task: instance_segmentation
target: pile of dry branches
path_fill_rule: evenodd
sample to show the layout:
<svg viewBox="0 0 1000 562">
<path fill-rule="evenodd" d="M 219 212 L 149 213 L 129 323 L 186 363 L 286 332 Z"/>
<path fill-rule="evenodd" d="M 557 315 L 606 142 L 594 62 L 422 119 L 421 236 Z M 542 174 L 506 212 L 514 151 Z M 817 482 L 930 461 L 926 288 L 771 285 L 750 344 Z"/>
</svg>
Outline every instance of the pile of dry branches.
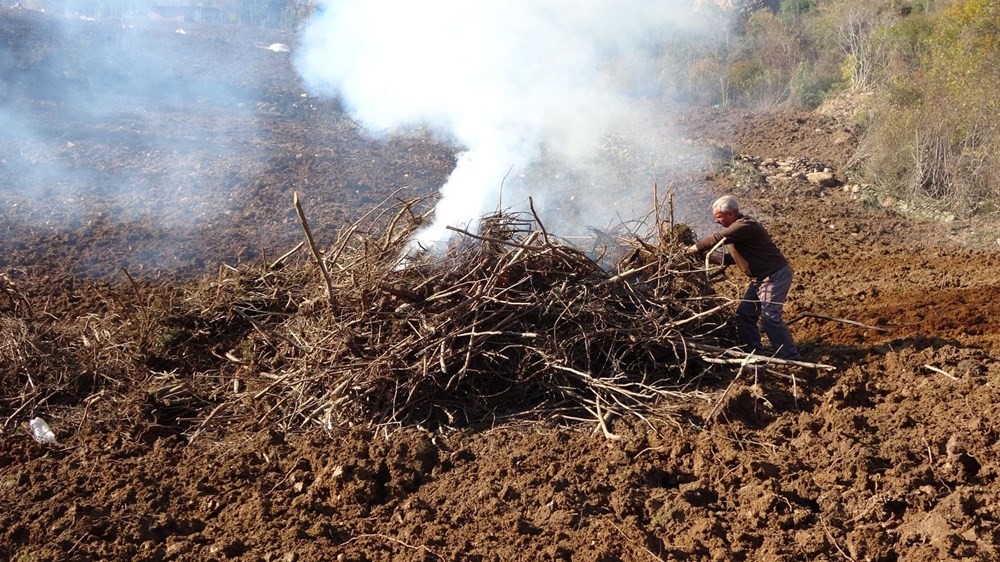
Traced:
<svg viewBox="0 0 1000 562">
<path fill-rule="evenodd" d="M 242 421 L 285 430 L 345 424 L 454 426 L 493 422 L 528 415 L 604 421 L 609 415 L 643 415 L 695 395 L 713 365 L 783 361 L 749 356 L 727 346 L 734 340 L 728 321 L 734 301 L 714 291 L 709 267 L 680 251 L 694 236 L 686 227 L 656 217 L 646 233 L 602 234 L 603 255 L 588 255 L 548 233 L 534 213 L 498 213 L 482 218 L 477 233 L 457 229 L 446 251 L 407 255 L 410 239 L 427 218 L 414 210 L 428 207 L 420 200 L 381 205 L 342 231 L 327 251 L 320 250 L 296 197 L 306 241 L 274 261 L 220 269 L 220 275 L 185 288 L 127 285 L 102 297 L 100 310 L 63 323 L 46 321 L 9 287 L 4 293 L 19 315 L 11 318 L 0 343 L 3 426 L 60 404 L 106 405 L 129 418 L 135 426 L 196 436 Z"/>
<path fill-rule="evenodd" d="M 292 418 L 299 423 L 370 420 L 376 423 L 478 423 L 536 409 L 571 416 L 589 411 L 600 418 L 608 412 L 641 414 L 661 398 L 688 389 L 706 365 L 693 359 L 699 345 L 716 346 L 725 334 L 728 300 L 713 294 L 705 269 L 678 249 L 682 242 L 690 242 L 690 230 L 658 222 L 653 240 L 632 234 L 617 239 L 619 259 L 615 271 L 607 271 L 598 261 L 551 236 L 535 216 L 499 213 L 482 218 L 477 235 L 461 229 L 445 253 L 402 258 L 403 247 L 421 221 L 405 204 L 378 234 L 364 233 L 356 225 L 346 230 L 329 254 L 315 250 L 313 267 L 322 270 L 315 278 L 326 283 L 325 297 L 316 296 L 285 322 L 257 332 L 255 347 L 267 346 L 272 356 L 284 358 L 261 397 L 274 392 L 286 411 L 293 395 Z M 299 208 L 309 240 L 313 237 Z"/>
</svg>

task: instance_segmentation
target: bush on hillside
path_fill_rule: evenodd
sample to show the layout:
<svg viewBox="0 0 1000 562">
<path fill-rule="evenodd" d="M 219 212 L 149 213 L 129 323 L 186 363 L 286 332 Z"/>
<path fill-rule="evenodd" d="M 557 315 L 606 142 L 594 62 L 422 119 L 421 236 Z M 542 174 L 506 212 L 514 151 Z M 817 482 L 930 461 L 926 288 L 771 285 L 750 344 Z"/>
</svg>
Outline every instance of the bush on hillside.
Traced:
<svg viewBox="0 0 1000 562">
<path fill-rule="evenodd" d="M 1000 30 L 1000 5 L 990 0 L 966 0 L 953 4 L 936 16 L 916 18 L 896 34 L 897 65 L 891 86 L 881 91 L 862 149 L 865 174 L 869 180 L 905 198 L 928 198 L 964 215 L 993 207 L 1000 194 L 1000 178 L 994 173 L 1000 162 L 1000 96 L 996 87 L 1000 74 L 1000 45 L 994 40 Z"/>
</svg>

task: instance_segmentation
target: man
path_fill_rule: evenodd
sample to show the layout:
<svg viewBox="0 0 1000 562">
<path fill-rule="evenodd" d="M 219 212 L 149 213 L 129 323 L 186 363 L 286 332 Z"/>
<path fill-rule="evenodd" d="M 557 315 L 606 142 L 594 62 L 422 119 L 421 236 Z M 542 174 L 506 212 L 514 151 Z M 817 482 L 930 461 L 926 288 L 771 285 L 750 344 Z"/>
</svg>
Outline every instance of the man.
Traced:
<svg viewBox="0 0 1000 562">
<path fill-rule="evenodd" d="M 764 350 L 758 325 L 759 320 L 778 358 L 794 360 L 802 360 L 789 330 L 782 318 L 782 311 L 792 280 L 792 269 L 763 226 L 752 218 L 740 213 L 737 200 L 731 196 L 723 196 L 714 202 L 711 209 L 717 224 L 724 228 L 686 248 L 687 253 L 704 252 L 713 248 L 722 241 L 730 245 L 730 251 L 721 262 L 725 265 L 738 265 L 752 280 L 737 309 L 736 320 L 738 335 L 742 343 L 755 353 L 772 355 Z"/>
</svg>

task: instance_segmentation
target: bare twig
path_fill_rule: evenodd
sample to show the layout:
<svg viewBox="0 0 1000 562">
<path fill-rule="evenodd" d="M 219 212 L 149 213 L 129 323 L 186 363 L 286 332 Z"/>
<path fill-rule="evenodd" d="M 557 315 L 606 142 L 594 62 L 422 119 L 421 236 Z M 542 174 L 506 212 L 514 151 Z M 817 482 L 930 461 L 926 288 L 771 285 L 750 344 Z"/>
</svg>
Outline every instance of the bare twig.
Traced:
<svg viewBox="0 0 1000 562">
<path fill-rule="evenodd" d="M 751 360 L 753 356 L 751 355 L 743 360 L 737 373 L 718 399 L 706 418 L 713 419 L 715 415 L 724 402 L 729 393 L 741 376 L 743 372 Z"/>
<path fill-rule="evenodd" d="M 732 364 L 741 364 L 749 354 L 733 349 L 728 349 L 701 343 L 691 342 L 686 342 L 690 347 L 696 350 L 719 354 L 723 357 L 714 358 L 714 362 Z M 837 370 L 834 366 L 819 363 L 815 363 L 771 357 L 759 356 L 755 355 L 750 363 L 782 365 L 787 365 L 828 371 Z M 709 358 L 702 358 L 709 361 Z"/>
<path fill-rule="evenodd" d="M 301 241 L 297 244 L 290 250 L 275 260 L 269 265 L 268 269 L 273 270 L 277 269 L 283 266 L 285 261 L 296 252 L 304 245 L 305 241 Z"/>
<path fill-rule="evenodd" d="M 23 304 L 27 310 L 28 316 L 34 316 L 30 302 L 17 287 L 13 281 L 4 273 L 0 273 L 0 289 L 11 301 L 13 307 L 16 310 L 19 304 Z"/>
<path fill-rule="evenodd" d="M 125 267 L 121 267 L 122 272 L 123 272 L 130 284 L 134 292 L 139 299 L 142 299 L 142 294 L 137 284 Z"/>
<path fill-rule="evenodd" d="M 724 237 L 705 253 L 704 262 L 704 269 L 707 275 L 711 275 L 712 270 L 718 270 L 724 268 L 720 266 L 713 268 L 711 262 L 711 256 L 723 245 L 727 243 L 727 241 Z"/>
<path fill-rule="evenodd" d="M 922 367 L 931 371 L 942 375 L 954 381 L 958 381 L 959 378 L 941 369 L 928 364 L 926 364 Z"/>
<path fill-rule="evenodd" d="M 223 402 L 214 408 L 199 425 L 188 441 L 188 445 L 192 444 L 199 435 L 203 432 L 206 427 L 215 416 L 219 412 L 229 404 L 227 402 Z"/>
<path fill-rule="evenodd" d="M 464 235 L 474 239 L 503 245 L 515 248 L 531 249 L 532 247 L 521 244 L 505 240 L 474 234 L 467 230 L 450 226 L 446 226 L 447 229 Z"/>
<path fill-rule="evenodd" d="M 312 231 L 309 225 L 303 209 L 297 192 L 293 192 L 293 201 L 295 209 L 304 231 L 308 243 L 315 259 L 322 273 L 326 288 L 326 294 L 329 302 L 333 303 L 333 290 L 331 277 L 315 242 Z"/>
<path fill-rule="evenodd" d="M 585 409 L 596 417 L 597 423 L 597 429 L 600 429 L 606 439 L 613 441 L 618 441 L 622 439 L 619 435 L 612 433 L 607 426 L 607 422 L 613 412 L 602 412 L 600 395 L 595 397 L 595 410 L 592 410 L 584 405 Z"/>
<path fill-rule="evenodd" d="M 630 269 L 607 279 L 606 283 L 611 284 L 620 282 L 629 279 L 642 272 L 658 265 L 654 263 L 649 263 L 642 266 Z"/>
<path fill-rule="evenodd" d="M 842 557 L 850 562 L 856 562 L 856 559 L 849 555 L 840 545 L 830 530 L 829 527 L 823 517 L 819 517 L 819 521 L 827 538 L 833 545 Z"/>
<path fill-rule="evenodd" d="M 417 546 L 409 544 L 401 540 L 384 534 L 372 533 L 357 535 L 341 544 L 342 547 L 351 543 L 365 539 L 374 538 L 391 542 L 399 545 L 411 550 L 422 551 L 431 556 L 439 560 L 444 560 L 446 559 L 429 548 L 423 545 Z"/>
<path fill-rule="evenodd" d="M 529 206 L 532 214 L 542 234 L 543 239 L 546 245 L 549 245 L 549 235 L 534 206 L 533 198 L 529 197 Z"/>
<path fill-rule="evenodd" d="M 806 318 L 814 318 L 842 323 L 855 326 L 882 332 L 889 332 L 888 328 L 881 326 L 864 324 L 860 322 L 821 314 L 811 313 L 802 313 L 786 323 L 789 325 Z"/>
</svg>

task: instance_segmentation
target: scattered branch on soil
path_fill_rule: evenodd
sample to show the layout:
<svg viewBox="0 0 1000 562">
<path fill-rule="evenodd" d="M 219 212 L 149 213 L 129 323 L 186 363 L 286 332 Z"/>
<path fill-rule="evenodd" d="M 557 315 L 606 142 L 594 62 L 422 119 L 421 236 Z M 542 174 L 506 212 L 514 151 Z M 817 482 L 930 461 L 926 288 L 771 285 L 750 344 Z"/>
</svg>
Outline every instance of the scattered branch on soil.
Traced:
<svg viewBox="0 0 1000 562">
<path fill-rule="evenodd" d="M 802 313 L 786 323 L 790 325 L 806 318 L 815 318 L 823 320 L 838 322 L 846 324 L 882 332 L 889 332 L 888 328 L 883 326 L 869 325 L 859 322 L 842 318 L 838 318 L 826 315 L 813 313 Z"/>
<path fill-rule="evenodd" d="M 751 358 L 747 357 L 740 365 L 740 367 L 736 374 L 716 402 L 712 409 L 708 414 L 707 419 L 714 419 L 716 414 L 725 401 L 730 392 L 740 378 L 743 372 L 749 363 Z"/>
<path fill-rule="evenodd" d="M 837 368 L 830 365 L 756 355 L 752 353 L 747 353 L 731 348 L 724 348 L 693 342 L 688 345 L 694 349 L 705 352 L 718 354 L 718 357 L 701 357 L 706 361 L 721 364 L 742 365 L 751 364 L 784 365 L 830 371 Z"/>
<path fill-rule="evenodd" d="M 942 375 L 954 381 L 958 381 L 959 379 L 950 373 L 939 368 L 935 367 L 931 365 L 925 364 L 923 367 L 931 371 Z"/>
<path fill-rule="evenodd" d="M 374 533 L 356 535 L 339 546 L 345 546 L 354 542 L 361 541 L 367 539 L 377 539 L 397 544 L 410 550 L 418 551 L 422 551 L 427 555 L 431 556 L 439 560 L 446 560 L 441 556 L 426 546 L 422 545 L 418 546 L 409 544 L 401 540 L 384 534 Z"/>
</svg>

